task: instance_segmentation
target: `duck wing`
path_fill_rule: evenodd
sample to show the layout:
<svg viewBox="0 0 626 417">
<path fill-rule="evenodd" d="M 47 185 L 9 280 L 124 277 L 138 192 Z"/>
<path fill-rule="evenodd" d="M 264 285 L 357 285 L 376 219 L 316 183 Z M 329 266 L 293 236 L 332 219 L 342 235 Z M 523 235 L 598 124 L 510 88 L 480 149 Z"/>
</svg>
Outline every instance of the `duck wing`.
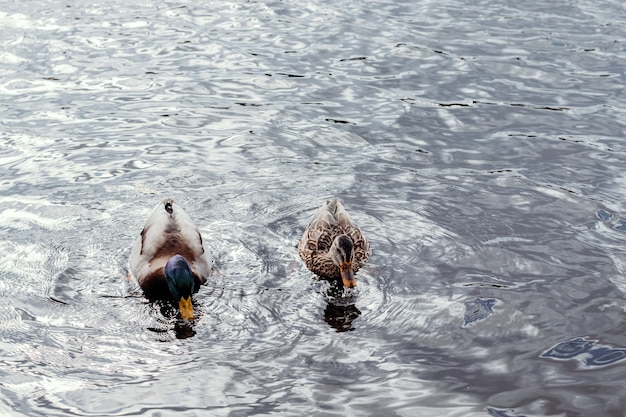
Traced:
<svg viewBox="0 0 626 417">
<path fill-rule="evenodd" d="M 201 284 L 205 282 L 211 271 L 211 264 L 210 257 L 205 250 L 200 232 L 189 215 L 179 205 L 169 198 L 159 203 L 154 209 L 147 221 L 140 235 L 136 239 L 131 252 L 130 263 L 131 271 L 141 285 L 143 279 L 161 271 L 168 259 L 177 254 L 184 256 L 188 261 L 196 278 Z"/>
</svg>

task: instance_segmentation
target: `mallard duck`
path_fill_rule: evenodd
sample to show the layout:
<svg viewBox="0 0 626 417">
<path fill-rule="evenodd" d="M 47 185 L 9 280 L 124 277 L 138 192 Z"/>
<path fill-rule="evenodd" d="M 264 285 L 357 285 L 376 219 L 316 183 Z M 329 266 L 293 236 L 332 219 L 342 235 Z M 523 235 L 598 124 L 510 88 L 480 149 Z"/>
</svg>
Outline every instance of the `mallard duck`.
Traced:
<svg viewBox="0 0 626 417">
<path fill-rule="evenodd" d="M 182 317 L 186 319 L 194 319 L 194 313 L 191 299 L 191 295 L 199 290 L 200 285 L 204 284 L 211 272 L 211 260 L 203 245 L 201 234 L 188 214 L 169 197 L 157 205 L 148 219 L 141 233 L 136 239 L 132 248 L 129 263 L 131 272 L 148 298 L 157 299 L 173 300 L 178 304 Z"/>
<path fill-rule="evenodd" d="M 356 281 L 354 275 L 368 259 L 371 252 L 368 241 L 363 235 L 361 231 L 351 219 L 344 207 L 336 198 L 327 201 L 315 212 L 298 245 L 298 251 L 301 257 L 305 262 L 309 270 L 323 278 L 342 281 L 344 286 L 351 288 L 356 287 Z"/>
</svg>

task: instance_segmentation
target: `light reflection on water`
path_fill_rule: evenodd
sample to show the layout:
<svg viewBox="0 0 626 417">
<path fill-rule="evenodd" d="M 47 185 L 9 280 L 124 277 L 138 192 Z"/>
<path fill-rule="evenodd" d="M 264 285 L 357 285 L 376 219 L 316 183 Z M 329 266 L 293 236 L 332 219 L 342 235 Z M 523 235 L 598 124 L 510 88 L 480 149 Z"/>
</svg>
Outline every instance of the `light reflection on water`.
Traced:
<svg viewBox="0 0 626 417">
<path fill-rule="evenodd" d="M 538 4 L 426 2 L 310 3 L 283 2 L 138 4 L 57 2 L 4 4 L 0 17 L 0 107 L 3 113 L 0 129 L 0 415 L 157 415 L 175 411 L 183 415 L 310 415 L 461 416 L 584 415 L 623 416 L 624 292 L 624 132 L 621 4 L 616 2 Z M 194 299 L 200 313 L 194 324 L 181 323 L 173 313 L 146 301 L 136 283 L 126 279 L 129 248 L 156 200 L 172 196 L 192 214 L 216 260 L 217 271 Z M 294 248 L 313 209 L 331 195 L 341 198 L 372 244 L 373 258 L 357 275 L 360 284 L 352 295 L 311 277 Z"/>
</svg>

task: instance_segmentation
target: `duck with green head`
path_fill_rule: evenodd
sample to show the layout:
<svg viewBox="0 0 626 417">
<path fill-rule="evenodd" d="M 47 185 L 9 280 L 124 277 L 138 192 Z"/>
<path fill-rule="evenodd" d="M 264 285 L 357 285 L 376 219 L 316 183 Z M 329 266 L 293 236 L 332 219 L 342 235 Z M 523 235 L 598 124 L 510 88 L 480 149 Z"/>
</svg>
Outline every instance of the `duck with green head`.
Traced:
<svg viewBox="0 0 626 417">
<path fill-rule="evenodd" d="M 305 262 L 309 270 L 323 278 L 331 280 L 340 280 L 345 287 L 352 288 L 356 286 L 355 274 L 369 258 L 371 251 L 368 241 L 350 217 L 341 203 L 336 198 L 327 201 L 315 212 L 298 245 L 298 251 L 301 257 Z"/>
<path fill-rule="evenodd" d="M 141 233 L 134 242 L 129 261 L 130 270 L 149 299 L 173 300 L 178 306 L 182 317 L 189 320 L 195 317 L 192 304 L 192 297 L 206 281 L 211 272 L 212 261 L 203 244 L 201 234 L 188 214 L 169 197 L 157 205 L 148 219 Z"/>
</svg>

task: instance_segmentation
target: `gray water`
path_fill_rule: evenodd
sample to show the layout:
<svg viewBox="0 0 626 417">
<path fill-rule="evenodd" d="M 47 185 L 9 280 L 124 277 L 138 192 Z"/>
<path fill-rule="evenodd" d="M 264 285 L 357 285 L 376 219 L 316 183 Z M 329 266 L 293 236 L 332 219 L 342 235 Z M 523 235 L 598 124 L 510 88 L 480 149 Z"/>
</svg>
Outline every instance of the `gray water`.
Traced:
<svg viewBox="0 0 626 417">
<path fill-rule="evenodd" d="M 625 99 L 626 9 L 622 1 L 327 1 L 91 2 L 0 1 L 0 415 L 14 416 L 486 416 L 626 416 L 626 246 L 626 103 Z M 190 326 L 145 300 L 136 282 L 126 279 L 130 247 L 155 204 L 166 196 L 176 199 L 196 221 L 216 261 L 216 271 L 194 299 L 201 316 Z M 338 196 L 371 242 L 373 254 L 353 295 L 340 293 L 308 272 L 294 248 L 314 209 L 331 196 Z"/>
</svg>

